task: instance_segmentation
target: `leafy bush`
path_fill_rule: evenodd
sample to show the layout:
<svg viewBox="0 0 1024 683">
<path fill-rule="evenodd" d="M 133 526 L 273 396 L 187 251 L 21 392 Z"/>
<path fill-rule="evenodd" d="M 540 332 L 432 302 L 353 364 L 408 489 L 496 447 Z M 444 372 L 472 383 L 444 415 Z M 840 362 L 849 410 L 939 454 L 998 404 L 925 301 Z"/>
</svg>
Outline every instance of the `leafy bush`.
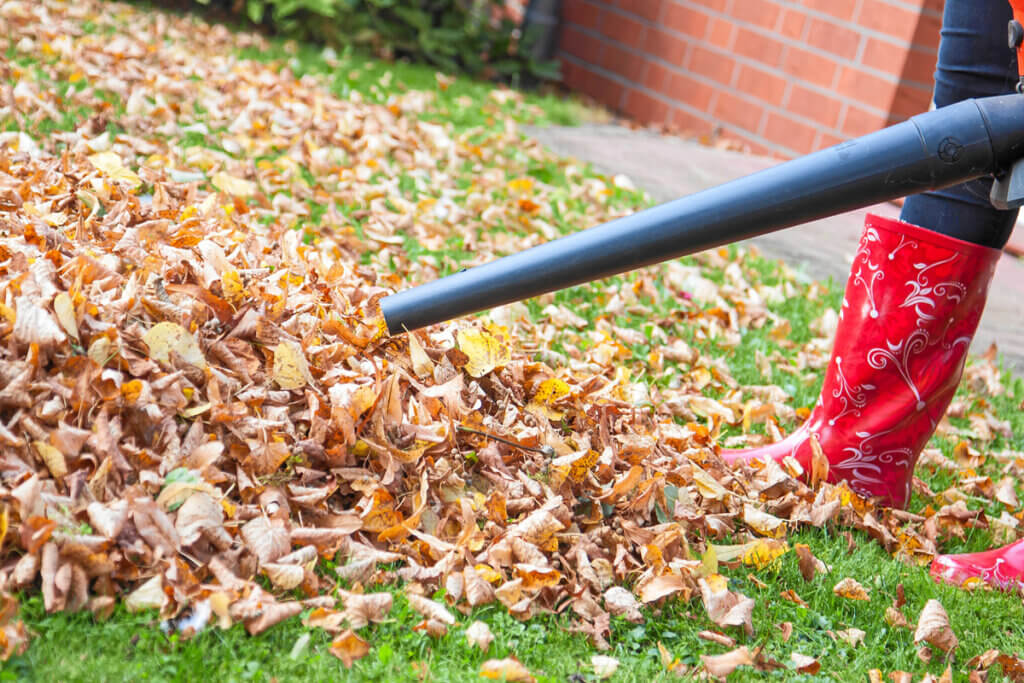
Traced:
<svg viewBox="0 0 1024 683">
<path fill-rule="evenodd" d="M 281 35 L 333 45 L 353 44 L 371 49 L 375 54 L 389 58 L 402 57 L 431 63 L 445 70 L 510 81 L 525 79 L 558 79 L 557 63 L 532 57 L 529 50 L 534 35 L 522 36 L 519 23 L 514 18 L 521 3 L 510 0 L 190 0 L 195 3 L 231 13 Z"/>
</svg>

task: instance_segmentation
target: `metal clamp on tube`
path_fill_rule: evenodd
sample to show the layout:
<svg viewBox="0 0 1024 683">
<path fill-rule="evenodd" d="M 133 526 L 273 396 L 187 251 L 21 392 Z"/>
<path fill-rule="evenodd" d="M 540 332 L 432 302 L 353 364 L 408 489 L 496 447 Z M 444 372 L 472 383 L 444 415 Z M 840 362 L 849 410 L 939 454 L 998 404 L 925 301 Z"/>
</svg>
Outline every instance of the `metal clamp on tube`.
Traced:
<svg viewBox="0 0 1024 683">
<path fill-rule="evenodd" d="M 899 124 L 704 191 L 534 247 L 530 249 L 381 299 L 380 304 L 389 332 L 395 334 L 726 244 L 903 196 L 948 186 L 989 174 L 1003 174 L 1024 155 L 1024 96 L 1006 95 L 962 102 L 917 116 Z"/>
</svg>

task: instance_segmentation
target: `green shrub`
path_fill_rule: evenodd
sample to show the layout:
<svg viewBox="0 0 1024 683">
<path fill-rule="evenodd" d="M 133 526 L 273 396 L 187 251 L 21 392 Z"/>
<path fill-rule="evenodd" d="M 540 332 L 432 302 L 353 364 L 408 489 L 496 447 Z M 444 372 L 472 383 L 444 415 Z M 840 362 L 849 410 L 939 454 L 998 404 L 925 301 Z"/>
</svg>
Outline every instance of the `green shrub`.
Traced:
<svg viewBox="0 0 1024 683">
<path fill-rule="evenodd" d="M 228 12 L 280 35 L 332 45 L 358 45 L 386 58 L 402 57 L 431 63 L 445 70 L 508 81 L 558 79 L 558 63 L 532 58 L 528 47 L 534 36 L 520 36 L 520 26 L 512 17 L 508 0 L 190 0 L 197 4 Z"/>
</svg>

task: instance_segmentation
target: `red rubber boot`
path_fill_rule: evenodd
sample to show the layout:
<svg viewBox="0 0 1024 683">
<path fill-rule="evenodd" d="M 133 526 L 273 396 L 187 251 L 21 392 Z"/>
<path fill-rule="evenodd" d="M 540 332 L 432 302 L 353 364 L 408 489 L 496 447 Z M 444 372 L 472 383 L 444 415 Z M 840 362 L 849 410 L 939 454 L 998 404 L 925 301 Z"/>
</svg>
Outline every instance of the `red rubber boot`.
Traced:
<svg viewBox="0 0 1024 683">
<path fill-rule="evenodd" d="M 969 588 L 973 581 L 980 581 L 998 589 L 1019 591 L 1024 589 L 1024 540 L 1020 540 L 1012 544 L 985 552 L 937 556 L 931 566 L 931 574 L 935 580 Z"/>
<path fill-rule="evenodd" d="M 809 473 L 812 449 L 809 438 L 814 433 L 830 463 L 829 481 L 845 481 L 861 495 L 877 498 L 882 505 L 903 508 L 908 498 L 915 461 L 945 412 L 961 378 L 967 350 L 980 319 L 992 275 L 1001 251 L 976 245 L 895 220 L 869 215 L 851 270 L 844 297 L 832 355 L 818 403 L 805 423 L 786 439 L 761 448 L 722 452 L 730 463 L 766 456 L 779 460 L 792 455 Z"/>
</svg>

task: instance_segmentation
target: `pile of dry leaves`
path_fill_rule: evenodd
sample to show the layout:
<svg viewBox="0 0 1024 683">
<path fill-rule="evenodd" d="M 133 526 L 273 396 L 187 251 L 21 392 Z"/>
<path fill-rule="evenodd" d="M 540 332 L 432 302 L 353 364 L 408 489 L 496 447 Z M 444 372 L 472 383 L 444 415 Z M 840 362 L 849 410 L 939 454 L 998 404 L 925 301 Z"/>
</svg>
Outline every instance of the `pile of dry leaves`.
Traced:
<svg viewBox="0 0 1024 683">
<path fill-rule="evenodd" d="M 109 3 L 5 2 L 0 10 L 0 36 L 20 53 L 46 56 L 35 69 L 0 63 L 19 84 L 0 95 L 0 115 L 37 122 L 53 113 L 86 105 L 93 112 L 74 132 L 0 134 L 0 579 L 5 591 L 41 590 L 47 611 L 88 609 L 102 617 L 121 600 L 131 609 L 155 608 L 192 630 L 241 622 L 254 634 L 314 606 L 306 623 L 338 633 L 332 651 L 350 663 L 369 649 L 354 629 L 386 617 L 392 596 L 368 589 L 401 582 L 430 635 L 443 636 L 459 611 L 497 601 L 519 618 L 567 610 L 598 647 L 606 648 L 611 614 L 639 621 L 641 605 L 699 597 L 713 622 L 753 632 L 751 599 L 729 589 L 720 567 L 765 567 L 788 550 L 787 531 L 833 523 L 861 529 L 907 562 L 928 562 L 940 537 L 990 522 L 953 490 L 928 517 L 875 508 L 843 487 L 824 484 L 825 462 L 805 485 L 801 473 L 763 462 L 734 472 L 714 454 L 722 425 L 768 424 L 768 434 L 742 436 L 744 443 L 778 436 L 777 422 L 795 417 L 784 391 L 774 386 L 738 386 L 721 359 L 701 356 L 657 319 L 650 358 L 636 360 L 622 343 L 639 333 L 604 322 L 587 332 L 587 350 L 560 355 L 549 348 L 560 331 L 586 327 L 574 312 L 551 304 L 535 325 L 514 305 L 481 322 L 462 321 L 399 337 L 386 337 L 375 304 L 383 294 L 435 276 L 444 265 L 432 257 L 410 260 L 401 246 L 409 236 L 434 249 L 458 233 L 481 261 L 553 235 L 544 190 L 527 177 L 507 182 L 502 156 L 548 157 L 520 139 L 512 123 L 485 142 L 420 119 L 431 94 L 411 91 L 379 106 L 334 97 L 315 80 L 231 56 L 238 47 L 261 39 Z M 728 265 L 721 287 L 677 263 L 663 272 L 680 296 L 680 317 L 702 336 L 736 340 L 741 329 L 776 322 L 764 302 L 797 285 L 750 285 L 739 262 Z M 605 183 L 580 179 L 581 226 L 613 217 Z M 818 338 L 792 358 L 761 358 L 809 375 L 828 358 L 829 319 Z M 14 600 L 3 598 L 3 656 L 27 646 Z M 739 665 L 776 666 L 764 653 L 741 648 L 704 664 L 720 676 Z M 1015 537 L 1018 505 L 1012 491 L 976 475 L 966 488 L 1007 497 L 1002 527 Z M 668 359 L 684 371 L 666 390 L 649 386 L 624 366 L 639 362 L 652 374 Z M 608 292 L 607 310 L 643 307 L 648 275 L 631 288 Z M 326 208 L 308 245 L 294 228 L 313 202 Z M 983 392 L 1002 391 L 992 365 L 978 364 L 969 379 Z M 411 176 L 433 195 L 412 203 L 398 189 L 398 175 Z M 122 26 L 112 38 L 81 28 L 112 15 Z M 529 238 L 484 230 L 505 220 L 531 228 Z M 800 545 L 801 569 L 812 577 L 825 567 Z M 100 94 L 113 93 L 125 106 L 112 133 L 113 108 Z M 856 600 L 860 587 L 837 580 L 836 592 Z M 1009 453 L 1005 472 L 1018 476 L 1022 460 Z M 322 558 L 338 559 L 336 576 L 317 567 Z M 933 452 L 927 465 L 961 467 Z M 980 454 L 963 444 L 963 468 Z M 489 636 L 481 623 L 474 636 L 484 647 Z M 459 183 L 468 164 L 477 183 Z M 989 435 L 999 421 L 979 416 Z M 509 676 L 514 661 L 492 664 Z M 443 587 L 447 605 L 428 598 Z M 207 143 L 184 145 L 190 132 Z"/>
</svg>

